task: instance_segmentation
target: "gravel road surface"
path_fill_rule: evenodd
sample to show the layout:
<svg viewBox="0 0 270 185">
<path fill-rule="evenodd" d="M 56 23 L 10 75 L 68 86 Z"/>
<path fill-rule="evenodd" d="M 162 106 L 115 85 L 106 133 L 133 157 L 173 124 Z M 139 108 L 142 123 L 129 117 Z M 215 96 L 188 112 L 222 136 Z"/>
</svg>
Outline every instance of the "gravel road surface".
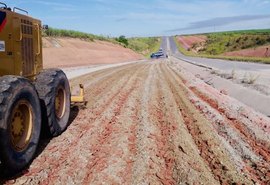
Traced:
<svg viewBox="0 0 270 185">
<path fill-rule="evenodd" d="M 172 61 L 163 59 L 126 65 L 97 71 L 71 80 L 71 86 L 84 82 L 88 106 L 84 110 L 73 109 L 69 127 L 61 136 L 50 139 L 42 139 L 40 144 L 39 153 L 29 168 L 19 176 L 2 182 L 8 184 L 137 184 L 269 184 L 270 180 L 270 119 L 211 87 Z"/>
<path fill-rule="evenodd" d="M 72 79 L 89 73 L 97 71 L 104 69 L 108 69 L 109 68 L 121 66 L 133 63 L 140 62 L 138 61 L 129 62 L 126 62 L 113 64 L 109 64 L 93 65 L 77 67 L 63 68 L 63 70 L 65 73 L 68 79 Z M 143 61 L 145 60 L 140 60 Z"/>
</svg>

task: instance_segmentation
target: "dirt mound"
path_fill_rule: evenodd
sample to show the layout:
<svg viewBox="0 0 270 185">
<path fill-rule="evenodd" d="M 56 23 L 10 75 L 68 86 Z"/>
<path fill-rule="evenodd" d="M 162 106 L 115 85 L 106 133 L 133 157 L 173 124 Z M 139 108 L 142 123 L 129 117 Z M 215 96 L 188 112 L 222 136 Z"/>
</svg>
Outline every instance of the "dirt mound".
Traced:
<svg viewBox="0 0 270 185">
<path fill-rule="evenodd" d="M 249 49 L 240 50 L 238 51 L 228 52 L 223 55 L 228 56 L 234 56 L 251 57 L 270 57 L 270 44 L 269 46 L 265 46 Z"/>
<path fill-rule="evenodd" d="M 205 43 L 207 39 L 207 36 L 203 35 L 198 35 L 194 36 L 178 36 L 177 39 L 180 43 L 186 50 L 190 49 L 196 44 L 198 44 Z"/>
<path fill-rule="evenodd" d="M 99 41 L 89 42 L 84 40 L 71 38 L 58 38 L 44 37 L 43 40 L 43 52 L 44 66 L 45 68 L 54 67 L 68 67 L 81 66 L 95 64 L 110 64 L 131 61 L 138 60 L 144 57 L 140 55 L 131 50 L 115 44 L 103 41 Z"/>
</svg>

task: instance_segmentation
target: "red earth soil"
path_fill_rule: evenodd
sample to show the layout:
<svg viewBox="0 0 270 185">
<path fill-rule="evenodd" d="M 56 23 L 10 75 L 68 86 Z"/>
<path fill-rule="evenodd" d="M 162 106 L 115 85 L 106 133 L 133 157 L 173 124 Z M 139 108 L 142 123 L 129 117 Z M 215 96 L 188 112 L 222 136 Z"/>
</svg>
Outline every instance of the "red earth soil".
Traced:
<svg viewBox="0 0 270 185">
<path fill-rule="evenodd" d="M 182 46 L 187 50 L 191 48 L 194 44 L 199 43 L 205 42 L 207 39 L 207 37 L 203 35 L 198 35 L 194 36 L 178 36 L 177 39 Z"/>
<path fill-rule="evenodd" d="M 269 46 L 265 46 L 249 49 L 247 49 L 236 51 L 224 53 L 225 56 L 234 56 L 251 57 L 270 57 L 270 44 Z"/>
</svg>

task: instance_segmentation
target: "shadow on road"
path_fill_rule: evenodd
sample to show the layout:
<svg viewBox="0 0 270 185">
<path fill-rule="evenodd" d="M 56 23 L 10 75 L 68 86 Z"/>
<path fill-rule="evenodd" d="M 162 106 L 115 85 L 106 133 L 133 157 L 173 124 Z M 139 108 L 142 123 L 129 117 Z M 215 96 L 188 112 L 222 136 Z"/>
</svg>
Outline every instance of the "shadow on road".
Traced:
<svg viewBox="0 0 270 185">
<path fill-rule="evenodd" d="M 49 126 L 48 128 L 47 124 L 43 124 L 42 126 L 40 139 L 35 156 L 33 160 L 37 158 L 38 156 L 42 154 L 42 153 L 53 138 L 49 132 Z M 10 177 L 4 174 L 4 167 L 0 162 L 0 185 L 5 183 L 8 181 L 12 181 L 24 175 L 29 172 L 29 167 L 30 166 L 32 162 L 31 162 L 29 166 L 26 167 L 26 168 L 19 173 Z M 70 115 L 68 123 L 68 125 L 69 127 L 76 118 L 79 113 L 80 110 L 78 106 L 73 106 L 71 109 Z"/>
</svg>

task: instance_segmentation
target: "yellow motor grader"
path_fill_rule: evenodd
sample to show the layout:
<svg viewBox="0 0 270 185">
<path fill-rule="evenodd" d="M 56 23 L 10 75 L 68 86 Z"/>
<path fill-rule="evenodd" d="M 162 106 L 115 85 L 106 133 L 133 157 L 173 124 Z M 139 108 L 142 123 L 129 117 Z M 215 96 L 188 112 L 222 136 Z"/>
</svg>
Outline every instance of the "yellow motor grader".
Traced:
<svg viewBox="0 0 270 185">
<path fill-rule="evenodd" d="M 27 166 L 33 159 L 39 140 L 42 125 L 46 123 L 52 136 L 56 136 L 62 133 L 66 128 L 68 123 L 70 112 L 70 105 L 72 101 L 83 102 L 83 93 L 75 97 L 71 97 L 69 82 L 64 72 L 59 69 L 43 69 L 42 50 L 42 28 L 41 21 L 30 17 L 26 11 L 18 8 L 8 8 L 6 4 L 0 2 L 0 162 L 3 172 L 9 174 L 15 174 Z"/>
</svg>

